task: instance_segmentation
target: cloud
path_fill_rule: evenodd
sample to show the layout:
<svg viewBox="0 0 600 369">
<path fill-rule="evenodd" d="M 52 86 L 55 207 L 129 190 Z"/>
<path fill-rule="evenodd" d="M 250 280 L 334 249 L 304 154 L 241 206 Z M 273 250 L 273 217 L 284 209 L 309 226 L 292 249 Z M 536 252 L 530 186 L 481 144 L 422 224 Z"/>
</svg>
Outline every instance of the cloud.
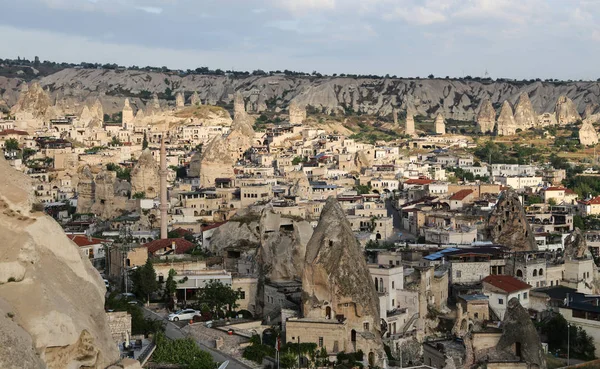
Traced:
<svg viewBox="0 0 600 369">
<path fill-rule="evenodd" d="M 143 11 L 147 13 L 154 14 L 161 14 L 163 11 L 163 9 L 158 7 L 146 6 L 139 6 L 135 8 Z"/>
<path fill-rule="evenodd" d="M 274 0 L 273 3 L 277 6 L 292 13 L 304 13 L 310 11 L 314 11 L 331 10 L 335 9 L 336 5 L 336 0 Z"/>
<path fill-rule="evenodd" d="M 426 7 L 422 6 L 407 8 L 397 8 L 390 14 L 383 17 L 389 20 L 396 18 L 400 18 L 409 23 L 409 24 L 420 25 L 429 25 L 446 21 L 447 17 L 442 13 Z"/>
</svg>

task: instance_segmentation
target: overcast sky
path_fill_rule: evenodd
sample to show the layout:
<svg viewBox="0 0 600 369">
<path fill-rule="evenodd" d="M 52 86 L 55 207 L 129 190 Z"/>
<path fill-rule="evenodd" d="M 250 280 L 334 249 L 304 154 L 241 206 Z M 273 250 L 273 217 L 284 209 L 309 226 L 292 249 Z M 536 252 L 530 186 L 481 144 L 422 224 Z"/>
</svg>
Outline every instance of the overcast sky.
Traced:
<svg viewBox="0 0 600 369">
<path fill-rule="evenodd" d="M 267 70 L 286 69 L 327 73 L 386 74 L 408 77 L 433 75 L 440 76 L 484 76 L 486 69 L 491 77 L 528 78 L 595 79 L 600 76 L 600 0 L 0 0 L 0 34 L 2 38 L 0 58 L 33 57 L 38 54 L 42 60 L 77 62 L 84 61 L 144 66 L 149 65 L 184 69 L 205 66 L 213 68 L 245 70 L 262 69 Z"/>
</svg>

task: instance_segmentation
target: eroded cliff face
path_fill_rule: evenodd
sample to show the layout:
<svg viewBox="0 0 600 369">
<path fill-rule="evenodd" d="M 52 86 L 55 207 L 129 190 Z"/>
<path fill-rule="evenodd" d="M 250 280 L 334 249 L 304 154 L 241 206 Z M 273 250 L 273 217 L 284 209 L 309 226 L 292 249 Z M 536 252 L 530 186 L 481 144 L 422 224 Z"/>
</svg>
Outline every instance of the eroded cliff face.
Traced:
<svg viewBox="0 0 600 369">
<path fill-rule="evenodd" d="M 154 198 L 159 196 L 160 186 L 159 165 L 149 149 L 145 149 L 140 156 L 136 164 L 131 173 L 131 178 L 132 194 L 143 192 L 146 198 Z"/>
<path fill-rule="evenodd" d="M 310 106 L 322 108 L 329 112 L 351 108 L 355 111 L 382 116 L 391 115 L 393 109 L 406 110 L 409 99 L 416 109 L 415 113 L 433 118 L 440 112 L 446 119 L 474 121 L 484 100 L 488 98 L 497 110 L 505 99 L 515 105 L 520 95 L 525 92 L 529 94 L 533 109 L 540 114 L 545 112 L 554 113 L 556 102 L 562 94 L 573 100 L 577 112 L 583 113 L 587 104 L 600 104 L 599 83 L 593 82 L 553 83 L 537 82 L 527 84 L 503 82 L 483 83 L 471 80 L 418 79 L 371 79 L 326 77 L 320 78 L 275 76 L 236 78 L 196 75 L 183 77 L 159 73 L 136 71 L 85 70 L 65 69 L 40 80 L 42 87 L 49 87 L 53 96 L 67 96 L 82 99 L 104 93 L 101 97 L 105 112 L 112 114 L 120 111 L 123 105 L 123 97 L 130 97 L 133 104 L 139 108 L 146 104 L 138 96 L 143 89 L 157 94 L 165 91 L 165 78 L 171 86 L 178 86 L 174 92 L 197 93 L 202 101 L 214 106 L 217 102 L 231 103 L 235 91 L 242 90 L 246 101 L 246 108 L 254 113 L 274 108 L 270 102 L 283 109 L 293 100 L 300 106 Z M 21 82 L 17 79 L 0 79 L 0 88 L 7 89 L 1 96 L 11 107 L 16 101 Z"/>
<path fill-rule="evenodd" d="M 526 251 L 537 250 L 537 245 L 531 228 L 526 218 L 524 210 L 517 193 L 513 190 L 507 190 L 502 192 L 496 205 L 490 214 L 487 221 L 487 228 L 488 238 L 497 244 L 503 245 L 509 248 L 513 251 Z"/>
<path fill-rule="evenodd" d="M 86 367 L 84 368 L 104 369 L 119 359 L 119 353 L 111 337 L 103 308 L 105 288 L 100 276 L 87 259 L 82 258 L 76 245 L 67 238 L 59 225 L 51 218 L 39 212 L 32 212 L 31 182 L 28 177 L 12 169 L 4 159 L 0 157 L 0 205 L 3 209 L 0 215 L 0 231 L 3 236 L 3 245 L 0 252 L 0 341 L 0 368 L 44 368 L 57 369 Z"/>
</svg>

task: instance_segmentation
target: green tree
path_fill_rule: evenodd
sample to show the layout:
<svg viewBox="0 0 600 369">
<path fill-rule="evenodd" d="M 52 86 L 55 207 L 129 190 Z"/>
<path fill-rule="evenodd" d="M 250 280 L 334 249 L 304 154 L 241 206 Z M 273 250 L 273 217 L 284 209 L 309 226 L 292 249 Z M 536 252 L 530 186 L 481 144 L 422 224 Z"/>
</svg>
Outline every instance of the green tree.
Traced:
<svg viewBox="0 0 600 369">
<path fill-rule="evenodd" d="M 556 206 L 557 204 L 556 199 L 552 198 L 550 200 L 549 198 L 548 204 L 551 206 Z"/>
<path fill-rule="evenodd" d="M 145 192 L 141 191 L 143 192 L 136 192 L 136 193 L 132 195 L 132 199 L 144 199 L 146 196 Z"/>
<path fill-rule="evenodd" d="M 531 195 L 527 197 L 527 202 L 529 205 L 538 204 L 542 203 L 543 202 L 541 197 L 537 195 Z"/>
<path fill-rule="evenodd" d="M 168 277 L 165 283 L 165 299 L 167 300 L 172 297 L 175 293 L 177 288 L 177 283 L 174 278 L 175 278 L 176 272 L 174 269 L 170 269 L 168 275 Z"/>
<path fill-rule="evenodd" d="M 585 224 L 585 223 L 582 217 L 578 215 L 574 215 L 573 219 L 573 223 L 574 227 L 578 228 L 583 231 L 586 229 Z"/>
<path fill-rule="evenodd" d="M 152 361 L 161 364 L 178 364 L 182 365 L 187 369 L 214 369 L 216 365 L 213 360 L 210 354 L 201 350 L 193 339 L 189 338 L 173 340 L 167 339 L 162 332 L 156 335 L 156 349 L 152 356 Z"/>
<path fill-rule="evenodd" d="M 151 301 L 150 300 L 150 295 L 154 292 L 158 290 L 159 286 L 154 268 L 151 259 L 148 259 L 145 265 L 135 270 L 132 276 L 132 281 L 134 285 L 134 292 L 138 298 L 142 299 L 147 302 Z"/>
<path fill-rule="evenodd" d="M 231 286 L 223 284 L 220 280 L 210 280 L 205 287 L 199 290 L 198 297 L 198 301 L 200 301 L 204 304 L 208 305 L 209 309 L 216 314 L 222 314 L 226 308 L 229 312 L 238 307 L 237 301 L 242 293 L 241 289 L 233 290 Z"/>
<path fill-rule="evenodd" d="M 143 150 L 147 148 L 148 146 L 148 142 L 146 133 L 145 131 L 143 135 L 142 148 Z"/>
<path fill-rule="evenodd" d="M 5 150 L 8 151 L 14 151 L 19 150 L 19 145 L 18 141 L 14 138 L 11 138 L 5 141 Z"/>
<path fill-rule="evenodd" d="M 564 338 L 570 335 L 570 347 L 571 357 L 578 358 L 584 360 L 592 360 L 595 356 L 595 348 L 593 338 L 588 335 L 582 328 L 574 325 L 569 326 L 565 318 L 560 314 L 556 314 L 553 318 L 548 321 L 545 325 L 541 327 L 542 332 L 547 336 L 550 350 L 553 351 L 559 350 L 563 352 L 567 352 L 567 340 Z"/>
<path fill-rule="evenodd" d="M 115 146 L 121 146 L 121 143 L 119 139 L 115 136 L 113 136 L 111 142 L 112 145 Z"/>
<path fill-rule="evenodd" d="M 292 161 L 292 165 L 297 165 L 301 163 L 306 162 L 306 160 L 305 158 L 300 156 L 296 156 Z"/>
</svg>

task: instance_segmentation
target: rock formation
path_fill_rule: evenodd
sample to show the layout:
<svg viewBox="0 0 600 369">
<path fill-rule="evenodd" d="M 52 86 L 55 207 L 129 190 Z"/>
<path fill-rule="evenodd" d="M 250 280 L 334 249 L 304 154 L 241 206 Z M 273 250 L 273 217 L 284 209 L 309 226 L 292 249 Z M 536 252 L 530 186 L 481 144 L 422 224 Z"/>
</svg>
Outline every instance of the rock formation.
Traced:
<svg viewBox="0 0 600 369">
<path fill-rule="evenodd" d="M 216 178 L 231 178 L 234 176 L 233 167 L 238 160 L 242 159 L 246 151 L 252 146 L 254 137 L 254 132 L 252 120 L 246 112 L 243 98 L 240 92 L 235 95 L 234 106 L 234 119 L 229 133 L 226 137 L 222 136 L 217 136 L 210 141 L 208 145 L 204 148 L 200 159 L 199 166 L 189 167 L 192 174 L 198 173 L 200 178 L 200 183 L 202 187 L 210 187 L 214 186 Z"/>
<path fill-rule="evenodd" d="M 111 337 L 106 316 L 103 309 L 105 288 L 100 276 L 86 257 L 82 258 L 77 246 L 68 239 L 59 225 L 51 218 L 40 212 L 32 212 L 32 194 L 28 191 L 33 187 L 29 178 L 11 168 L 4 158 L 0 158 L 0 201 L 4 210 L 0 215 L 0 227 L 3 237 L 3 251 L 0 266 L 0 368 L 48 368 L 52 369 L 81 368 L 103 369 L 119 360 L 119 352 Z"/>
<path fill-rule="evenodd" d="M 517 127 L 523 130 L 526 130 L 533 127 L 537 126 L 537 116 L 532 106 L 531 102 L 527 93 L 523 92 L 520 96 L 515 106 L 514 115 L 514 119 Z"/>
<path fill-rule="evenodd" d="M 201 105 L 201 101 L 199 96 L 197 92 L 195 90 L 194 92 L 190 98 L 190 105 L 194 106 Z"/>
<path fill-rule="evenodd" d="M 543 113 L 537 117 L 537 123 L 539 127 L 552 126 L 557 125 L 556 116 L 555 114 L 551 113 Z"/>
<path fill-rule="evenodd" d="M 500 114 L 497 121 L 497 135 L 512 135 L 516 133 L 516 129 L 518 128 L 514 119 L 513 112 L 509 102 L 505 100 L 502 106 Z"/>
<path fill-rule="evenodd" d="M 146 198 L 154 198 L 158 196 L 160 190 L 159 165 L 149 149 L 145 149 L 140 156 L 135 166 L 131 172 L 131 189 L 132 195 L 134 194 L 144 192 Z"/>
<path fill-rule="evenodd" d="M 527 220 L 524 210 L 517 193 L 513 190 L 509 189 L 502 192 L 499 197 L 497 204 L 491 212 L 487 220 L 487 228 L 488 238 L 495 243 L 506 246 L 513 251 L 524 251 L 537 250 L 537 245 L 531 228 Z"/>
<path fill-rule="evenodd" d="M 578 112 L 576 106 L 571 99 L 563 95 L 559 97 L 556 103 L 555 112 L 557 121 L 559 125 L 572 124 L 582 119 Z"/>
<path fill-rule="evenodd" d="M 39 129 L 44 125 L 44 121 L 51 118 L 55 118 L 55 113 L 53 109 L 49 95 L 43 89 L 38 82 L 33 82 L 29 87 L 24 83 L 16 103 L 11 109 L 11 114 L 16 117 L 15 128 L 31 131 Z"/>
<path fill-rule="evenodd" d="M 583 122 L 579 130 L 578 134 L 581 145 L 588 146 L 592 146 L 597 144 L 599 140 L 598 138 L 598 134 L 595 128 L 591 122 L 587 119 L 583 121 Z"/>
<path fill-rule="evenodd" d="M 496 347 L 496 351 L 503 352 L 514 352 L 516 343 L 520 348 L 520 359 L 530 365 L 537 365 L 537 368 L 546 368 L 545 354 L 541 344 L 540 338 L 527 310 L 520 304 L 517 298 L 514 297 L 508 301 L 507 308 L 502 325 L 502 335 Z"/>
<path fill-rule="evenodd" d="M 575 228 L 573 232 L 568 235 L 564 242 L 564 250 L 563 257 L 568 260 L 575 259 L 591 259 L 592 255 L 588 247 L 584 236 L 579 228 Z"/>
<path fill-rule="evenodd" d="M 150 116 L 159 114 L 162 110 L 160 105 L 160 101 L 157 94 L 155 93 L 154 92 L 152 99 L 153 100 L 146 105 L 146 110 L 145 114 L 146 116 Z"/>
<path fill-rule="evenodd" d="M 318 224 L 306 248 L 306 256 L 302 282 L 303 294 L 302 298 L 304 318 L 315 319 L 322 319 L 329 315 L 333 317 L 343 315 L 348 328 L 356 331 L 361 337 L 364 346 L 359 348 L 366 352 L 372 350 L 379 353 L 383 348 L 380 331 L 380 325 L 379 300 L 360 246 L 354 234 L 343 210 L 335 198 L 329 197 L 323 209 Z"/>
<path fill-rule="evenodd" d="M 490 100 L 486 98 L 481 105 L 479 112 L 476 119 L 477 125 L 480 132 L 484 133 L 493 133 L 495 125 L 496 117 L 496 113 L 494 109 Z"/>
<path fill-rule="evenodd" d="M 290 196 L 295 196 L 301 199 L 312 200 L 312 188 L 308 179 L 304 171 L 300 170 L 286 173 L 286 178 L 291 181 L 291 184 L 289 192 Z"/>
<path fill-rule="evenodd" d="M 392 118 L 394 125 L 398 125 L 398 112 L 395 107 L 394 109 L 393 107 L 392 114 Z"/>
<path fill-rule="evenodd" d="M 444 135 L 446 133 L 445 120 L 442 114 L 438 113 L 435 120 L 434 125 L 434 129 L 436 134 Z"/>
<path fill-rule="evenodd" d="M 99 173 L 95 176 L 94 180 L 95 188 L 95 203 L 108 203 L 113 200 L 115 191 L 116 172 L 104 169 Z"/>
<path fill-rule="evenodd" d="M 185 105 L 185 98 L 183 93 L 182 92 L 178 92 L 176 95 L 176 108 L 183 108 Z"/>
<path fill-rule="evenodd" d="M 128 125 L 133 123 L 134 119 L 134 113 L 129 100 L 130 99 L 126 98 L 124 104 L 122 111 L 122 121 L 123 125 Z"/>
<path fill-rule="evenodd" d="M 306 119 L 307 115 L 305 107 L 302 107 L 298 105 L 295 101 L 292 101 L 289 105 L 288 110 L 289 108 L 289 118 L 290 124 L 295 125 L 299 125 L 303 123 Z"/>
<path fill-rule="evenodd" d="M 409 109 L 408 108 L 406 113 L 405 130 L 405 134 L 407 135 L 414 136 L 415 134 L 415 129 L 414 114 L 413 110 Z"/>
<path fill-rule="evenodd" d="M 78 169 L 77 200 L 77 213 L 90 213 L 95 200 L 95 187 L 94 176 L 92 172 L 90 167 L 87 165 Z"/>
</svg>

